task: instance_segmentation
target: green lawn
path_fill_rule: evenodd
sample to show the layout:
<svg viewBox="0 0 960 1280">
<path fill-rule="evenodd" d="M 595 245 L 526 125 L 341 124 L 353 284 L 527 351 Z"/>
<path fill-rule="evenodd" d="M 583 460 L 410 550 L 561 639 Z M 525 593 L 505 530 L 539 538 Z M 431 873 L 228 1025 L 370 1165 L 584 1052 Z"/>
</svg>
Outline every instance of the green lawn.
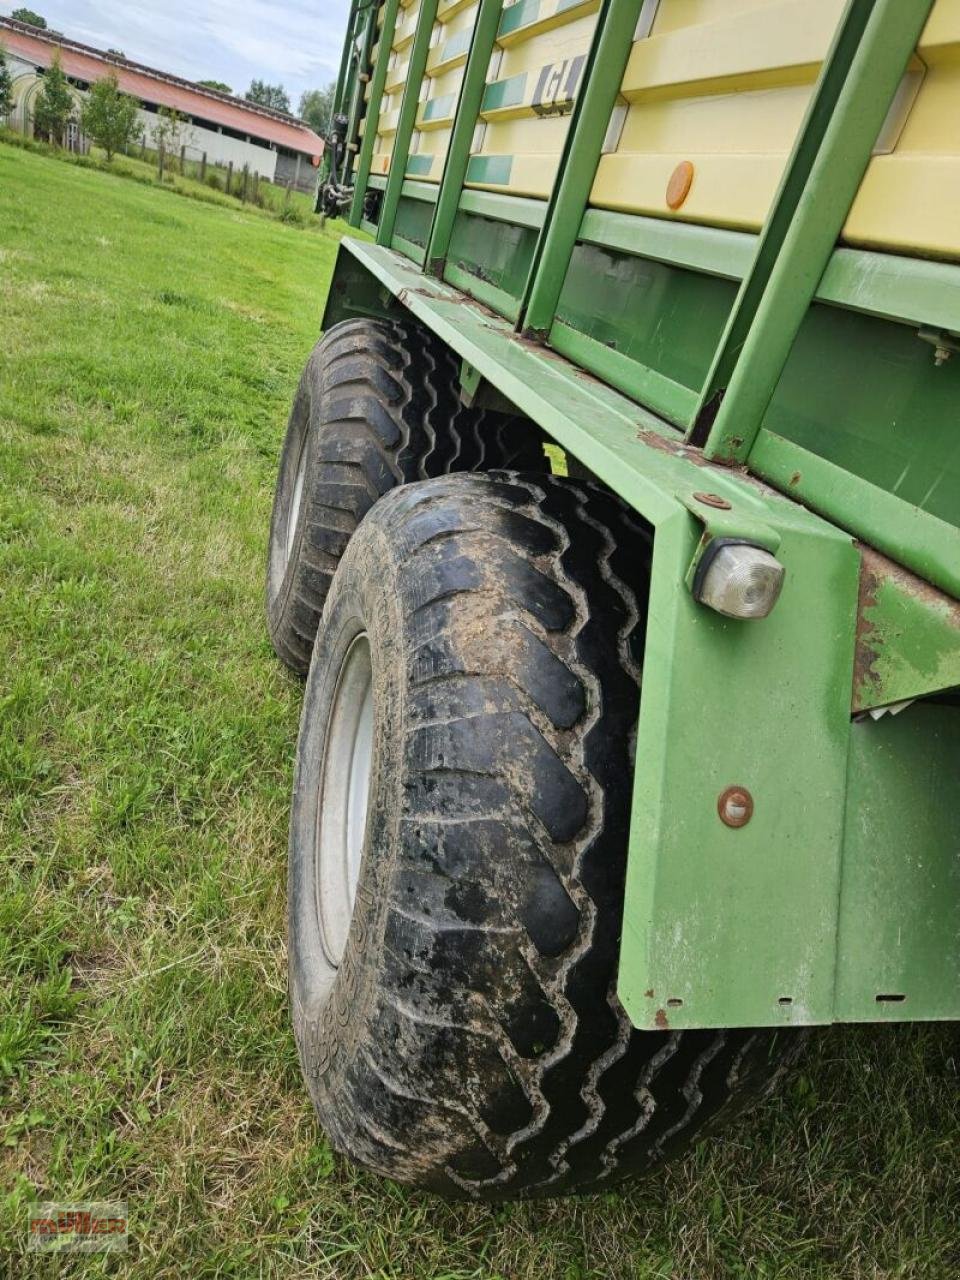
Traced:
<svg viewBox="0 0 960 1280">
<path fill-rule="evenodd" d="M 769 1277 L 957 1277 L 960 1268 L 960 1045 L 956 1028 L 844 1029 L 821 1033 L 784 1093 L 659 1177 L 595 1199 L 497 1208 L 445 1205 L 358 1173 L 330 1155 L 302 1090 L 285 1007 L 284 898 L 286 815 L 301 686 L 272 657 L 261 618 L 262 566 L 276 455 L 299 370 L 315 338 L 337 239 L 181 197 L 0 145 L 0 1184 L 0 1257 L 11 1276 L 100 1274 L 100 1261 L 50 1259 L 47 1269 L 23 1256 L 25 1207 L 32 1198 L 127 1199 L 135 1238 L 130 1255 L 103 1263 L 103 1273 L 155 1277 L 506 1278 L 510 1280 Z"/>
</svg>

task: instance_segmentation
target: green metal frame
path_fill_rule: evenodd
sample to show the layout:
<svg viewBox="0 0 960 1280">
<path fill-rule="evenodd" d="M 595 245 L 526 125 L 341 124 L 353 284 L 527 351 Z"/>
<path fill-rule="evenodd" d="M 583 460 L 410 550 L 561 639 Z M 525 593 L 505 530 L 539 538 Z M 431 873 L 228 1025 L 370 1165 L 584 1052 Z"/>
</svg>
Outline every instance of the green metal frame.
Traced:
<svg viewBox="0 0 960 1280">
<path fill-rule="evenodd" d="M 375 66 L 351 219 L 357 225 L 368 185 L 384 189 L 377 246 L 343 241 L 324 324 L 360 314 L 413 313 L 461 358 L 466 392 L 511 403 L 650 522 L 654 536 L 619 993 L 636 1026 L 649 1029 L 960 1017 L 960 866 L 956 859 L 960 732 L 956 705 L 928 703 L 895 716 L 897 705 L 960 687 L 960 603 L 960 543 L 960 530 L 779 434 L 766 412 L 804 338 L 803 320 L 836 307 L 908 326 L 960 334 L 960 267 L 835 246 L 932 0 L 849 0 L 769 216 L 759 236 L 587 208 L 605 130 L 635 33 L 640 0 L 604 0 L 553 197 L 543 202 L 464 188 L 471 144 L 502 10 L 501 0 L 481 0 L 426 250 L 397 234 L 399 200 L 426 196 L 404 173 L 435 8 L 420 15 L 389 178 L 372 180 L 369 169 L 387 58 Z M 704 378 L 682 385 L 556 317 L 565 281 L 585 245 L 712 278 L 717 345 L 705 347 Z M 735 622 L 696 604 L 688 585 L 699 555 L 718 536 L 748 541 L 773 551 L 788 571 L 782 598 L 763 622 Z M 451 259 L 473 217 L 512 226 L 516 254 L 484 280 Z M 717 800 L 728 786 L 749 789 L 755 805 L 750 822 L 737 830 L 721 821 Z M 382 47 L 391 44 L 398 3 L 387 0 Z M 386 247 L 391 243 L 425 265 L 423 270 Z"/>
<path fill-rule="evenodd" d="M 523 328 L 527 336 L 545 339 L 555 318 L 557 305 L 597 169 L 608 123 L 618 96 L 644 0 L 605 0 L 599 13 L 595 38 L 592 43 L 584 73 L 584 86 L 576 102 L 545 224 L 535 256 L 525 299 Z"/>
<path fill-rule="evenodd" d="M 897 89 L 933 5 L 933 0 L 851 0 L 823 69 L 808 115 L 760 238 L 753 269 L 744 282 L 705 385 L 690 438 L 705 445 L 706 456 L 738 464 L 747 459 L 798 332 L 841 233 Z"/>
<path fill-rule="evenodd" d="M 426 254 L 426 272 L 437 277 L 443 277 L 450 240 L 460 204 L 473 135 L 483 96 L 488 68 L 497 34 L 503 0 L 481 0 L 462 82 L 460 99 L 455 116 L 439 191 L 434 221 Z"/>
<path fill-rule="evenodd" d="M 355 188 L 348 220 L 350 225 L 356 227 L 361 225 L 363 205 L 369 179 L 374 146 L 377 134 L 377 126 L 389 62 L 388 56 L 377 58 L 371 81 L 371 89 L 365 117 L 366 125 L 357 160 L 354 182 Z M 389 49 L 393 40 L 400 0 L 385 0 L 384 19 L 380 34 L 380 50 Z"/>
<path fill-rule="evenodd" d="M 364 114 L 364 85 L 372 75 L 372 52 L 376 37 L 378 6 L 376 0 L 366 0 L 365 4 L 359 6 L 356 15 L 357 34 L 355 38 L 361 42 L 361 49 L 348 117 L 347 139 L 350 155 L 349 166 L 343 180 L 353 181 L 353 170 L 359 150 L 357 142 L 359 126 Z M 343 86 L 343 101 L 338 97 L 337 110 L 346 113 L 346 92 L 348 85 Z"/>
<path fill-rule="evenodd" d="M 438 0 L 421 0 L 396 130 L 389 171 L 378 223 L 377 243 L 388 245 L 392 242 L 398 205 L 406 178 L 407 163 L 412 135 L 419 103 L 419 94 L 429 52 L 431 36 L 436 17 Z"/>
</svg>

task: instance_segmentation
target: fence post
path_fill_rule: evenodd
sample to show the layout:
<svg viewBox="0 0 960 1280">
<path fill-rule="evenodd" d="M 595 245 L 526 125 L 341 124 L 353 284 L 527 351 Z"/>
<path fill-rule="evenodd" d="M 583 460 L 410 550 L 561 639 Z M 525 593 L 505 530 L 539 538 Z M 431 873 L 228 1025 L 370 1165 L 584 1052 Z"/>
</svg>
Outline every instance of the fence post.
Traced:
<svg viewBox="0 0 960 1280">
<path fill-rule="evenodd" d="M 146 132 L 144 131 L 141 136 L 140 159 L 144 161 L 146 153 L 147 141 Z"/>
<path fill-rule="evenodd" d="M 245 163 L 243 170 L 243 176 L 242 193 L 241 198 L 243 203 L 247 203 L 249 174 L 249 165 Z"/>
<path fill-rule="evenodd" d="M 205 150 L 202 155 L 200 175 L 200 182 L 203 183 L 206 181 L 207 165 L 207 153 Z"/>
<path fill-rule="evenodd" d="M 258 201 L 259 193 L 259 186 L 260 176 L 258 171 L 255 171 L 253 177 L 253 191 L 252 198 L 255 205 Z"/>
<path fill-rule="evenodd" d="M 165 150 L 163 142 L 161 141 L 158 148 L 158 176 L 161 183 L 163 182 L 164 174 L 164 168 Z"/>
<path fill-rule="evenodd" d="M 182 144 L 180 150 L 180 175 L 184 176 L 185 172 L 186 150 L 186 145 Z"/>
<path fill-rule="evenodd" d="M 231 160 L 228 164 L 226 188 L 227 195 L 233 195 L 233 176 L 234 162 Z"/>
<path fill-rule="evenodd" d="M 294 182 L 299 191 L 302 159 L 302 156 L 298 153 L 296 162 L 296 166 Z"/>
</svg>

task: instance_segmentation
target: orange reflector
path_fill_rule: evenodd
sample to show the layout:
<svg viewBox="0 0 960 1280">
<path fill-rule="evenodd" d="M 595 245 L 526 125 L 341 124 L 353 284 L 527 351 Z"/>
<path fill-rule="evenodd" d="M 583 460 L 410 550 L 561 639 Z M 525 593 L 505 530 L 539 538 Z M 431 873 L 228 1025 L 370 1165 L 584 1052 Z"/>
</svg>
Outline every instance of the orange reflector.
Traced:
<svg viewBox="0 0 960 1280">
<path fill-rule="evenodd" d="M 669 208 L 673 210 L 679 209 L 685 201 L 692 186 L 694 175 L 694 165 L 689 161 L 682 161 L 674 170 L 668 182 L 666 194 L 666 202 Z"/>
</svg>

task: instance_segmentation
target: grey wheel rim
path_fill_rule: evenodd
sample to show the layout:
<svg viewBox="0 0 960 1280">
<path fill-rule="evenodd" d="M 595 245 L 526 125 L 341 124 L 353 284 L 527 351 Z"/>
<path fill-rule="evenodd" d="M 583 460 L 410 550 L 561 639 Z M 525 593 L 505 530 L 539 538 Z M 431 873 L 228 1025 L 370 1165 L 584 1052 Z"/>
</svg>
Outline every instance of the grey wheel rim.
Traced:
<svg viewBox="0 0 960 1280">
<path fill-rule="evenodd" d="M 374 702 L 370 645 L 366 633 L 359 633 L 351 643 L 341 666 L 325 735 L 317 812 L 315 879 L 317 911 L 323 950 L 330 964 L 337 968 L 345 951 L 359 878 L 366 827 L 372 763 L 374 730 Z"/>
<path fill-rule="evenodd" d="M 288 563 L 292 554 L 295 541 L 300 510 L 302 502 L 305 479 L 307 450 L 305 439 L 299 454 L 291 499 L 287 513 L 284 544 L 284 566 Z"/>
</svg>

